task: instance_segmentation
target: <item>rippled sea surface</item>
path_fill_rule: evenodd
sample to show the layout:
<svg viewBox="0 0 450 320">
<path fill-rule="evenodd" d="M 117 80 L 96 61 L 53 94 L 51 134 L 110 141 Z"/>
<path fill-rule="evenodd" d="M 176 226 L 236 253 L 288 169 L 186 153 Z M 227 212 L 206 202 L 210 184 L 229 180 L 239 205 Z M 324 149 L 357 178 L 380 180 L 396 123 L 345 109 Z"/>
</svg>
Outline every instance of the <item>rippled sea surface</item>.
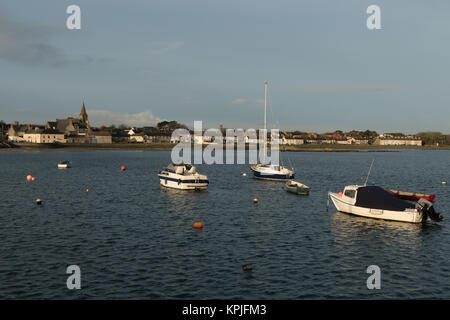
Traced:
<svg viewBox="0 0 450 320">
<path fill-rule="evenodd" d="M 282 158 L 291 160 L 296 169 L 296 179 L 312 187 L 310 196 L 296 196 L 282 190 L 283 183 L 254 180 L 247 165 L 197 165 L 198 172 L 208 174 L 210 185 L 207 192 L 184 192 L 160 188 L 157 172 L 170 162 L 170 152 L 98 151 L 56 152 L 0 152 L 0 298 L 5 299 L 341 299 L 345 298 L 366 299 L 450 299 L 450 185 L 441 185 L 442 181 L 450 180 L 450 151 L 363 152 L 355 153 L 285 153 Z M 370 181 L 382 186 L 437 194 L 436 209 L 444 215 L 444 222 L 424 225 L 374 220 L 337 213 L 332 204 L 326 209 L 328 191 L 341 191 L 345 185 L 362 183 L 360 178 L 366 175 L 372 159 L 375 159 Z M 81 290 L 68 290 L 66 268 L 73 263 L 81 268 Z M 367 290 L 368 265 L 378 265 L 381 269 L 381 290 Z M 59 171 L 55 166 L 59 160 L 72 160 L 73 168 Z M 204 223 L 203 231 L 197 231 L 192 227 L 197 220 Z M 243 271 L 242 265 L 249 263 L 254 267 L 251 271 Z M 33 183 L 25 181 L 28 173 L 37 178 Z M 42 207 L 35 204 L 37 197 L 43 200 Z M 256 204 L 251 200 L 256 197 L 260 201 Z M 122 173 L 120 165 L 128 166 Z"/>
</svg>

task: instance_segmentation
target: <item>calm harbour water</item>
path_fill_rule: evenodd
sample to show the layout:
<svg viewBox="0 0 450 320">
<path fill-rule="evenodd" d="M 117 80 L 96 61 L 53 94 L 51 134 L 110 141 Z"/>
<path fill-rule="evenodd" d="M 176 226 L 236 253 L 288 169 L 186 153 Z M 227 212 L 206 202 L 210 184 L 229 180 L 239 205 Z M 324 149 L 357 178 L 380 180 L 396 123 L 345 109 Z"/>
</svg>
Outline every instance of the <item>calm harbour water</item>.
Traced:
<svg viewBox="0 0 450 320">
<path fill-rule="evenodd" d="M 310 196 L 296 196 L 282 190 L 283 183 L 254 180 L 247 165 L 197 165 L 198 171 L 208 175 L 210 184 L 207 192 L 184 192 L 160 188 L 157 172 L 170 162 L 170 152 L 98 151 L 56 152 L 0 152 L 0 298 L 5 299 L 333 299 L 351 298 L 360 299 L 383 298 L 450 299 L 450 187 L 440 183 L 450 179 L 450 151 L 363 152 L 357 153 L 284 153 L 296 167 L 296 180 L 311 186 Z M 366 175 L 373 157 L 375 161 L 370 180 L 380 186 L 437 194 L 436 209 L 444 215 L 444 221 L 425 225 L 373 220 L 337 213 L 332 204 L 326 211 L 327 191 L 341 191 L 345 185 L 361 183 L 361 177 Z M 66 285 L 66 267 L 72 263 L 81 267 L 81 290 L 67 290 Z M 381 268 L 381 290 L 368 290 L 366 267 L 375 264 Z M 57 170 L 56 162 L 67 159 L 73 161 L 73 168 L 66 170 Z M 196 231 L 192 226 L 195 221 L 203 221 L 203 231 Z M 253 264 L 253 271 L 242 271 L 242 264 Z M 38 178 L 33 182 L 25 181 L 28 173 Z M 41 198 L 44 206 L 36 206 L 35 198 Z M 125 172 L 120 171 L 121 164 L 128 166 Z M 256 205 L 251 200 L 256 197 L 260 200 Z"/>
</svg>

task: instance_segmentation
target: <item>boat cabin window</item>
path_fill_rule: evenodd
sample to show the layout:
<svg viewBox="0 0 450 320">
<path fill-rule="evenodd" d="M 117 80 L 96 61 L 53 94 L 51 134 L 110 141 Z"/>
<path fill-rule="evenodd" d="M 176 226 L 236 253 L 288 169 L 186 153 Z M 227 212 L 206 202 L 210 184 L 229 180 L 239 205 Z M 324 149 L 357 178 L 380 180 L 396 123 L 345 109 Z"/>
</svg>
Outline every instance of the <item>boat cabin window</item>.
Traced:
<svg viewBox="0 0 450 320">
<path fill-rule="evenodd" d="M 352 198 L 354 198 L 356 194 L 356 190 L 346 190 L 344 193 L 345 196 Z"/>
</svg>

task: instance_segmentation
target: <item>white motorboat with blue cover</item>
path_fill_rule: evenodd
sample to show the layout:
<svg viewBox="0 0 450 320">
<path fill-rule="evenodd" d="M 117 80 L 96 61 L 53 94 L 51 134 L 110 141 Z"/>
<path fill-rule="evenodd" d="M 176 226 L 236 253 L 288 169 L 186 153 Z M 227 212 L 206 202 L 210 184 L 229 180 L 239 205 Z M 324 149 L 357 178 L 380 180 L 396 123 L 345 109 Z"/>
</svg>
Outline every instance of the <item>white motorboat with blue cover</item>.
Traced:
<svg viewBox="0 0 450 320">
<path fill-rule="evenodd" d="M 380 187 L 376 186 L 365 186 L 352 185 L 344 187 L 344 192 L 335 193 L 329 192 L 328 194 L 338 211 L 342 212 L 370 218 L 389 220 L 416 223 L 424 222 L 428 220 L 441 221 L 443 217 L 434 210 L 432 203 L 424 199 L 420 199 L 417 203 L 411 203 L 396 197 Z"/>
<path fill-rule="evenodd" d="M 201 190 L 206 189 L 209 183 L 207 176 L 200 174 L 196 172 L 196 168 L 190 164 L 171 164 L 166 168 L 159 172 L 160 184 L 165 187 L 183 190 Z"/>
</svg>

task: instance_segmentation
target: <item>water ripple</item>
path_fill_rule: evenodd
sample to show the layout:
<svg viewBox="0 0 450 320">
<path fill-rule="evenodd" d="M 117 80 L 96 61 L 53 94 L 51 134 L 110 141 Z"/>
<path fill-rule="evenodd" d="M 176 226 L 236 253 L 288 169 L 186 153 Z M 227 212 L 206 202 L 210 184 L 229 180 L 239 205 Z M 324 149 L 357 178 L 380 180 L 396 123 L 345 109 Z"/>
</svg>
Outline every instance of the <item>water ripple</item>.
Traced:
<svg viewBox="0 0 450 320">
<path fill-rule="evenodd" d="M 367 171 L 372 157 L 376 158 L 371 179 L 382 186 L 415 190 L 437 194 L 436 206 L 445 216 L 450 204 L 447 187 L 439 183 L 449 177 L 448 151 L 409 151 L 389 153 L 289 153 L 290 160 L 296 164 L 298 179 L 313 188 L 309 197 L 297 197 L 282 191 L 280 183 L 257 181 L 251 178 L 246 165 L 197 166 L 199 171 L 209 175 L 211 182 L 208 192 L 188 193 L 160 188 L 156 173 L 170 161 L 170 152 L 66 152 L 0 153 L 0 171 L 2 200 L 0 204 L 0 299 L 215 299 L 393 299 L 450 299 L 449 271 L 450 239 L 447 219 L 440 224 L 416 225 L 366 219 L 326 210 L 327 191 L 340 191 L 344 185 L 359 183 Z M 66 288 L 66 267 L 71 264 L 80 265 L 82 272 L 82 289 L 74 292 Z M 382 273 L 382 290 L 368 290 L 366 268 L 373 264 L 380 266 Z M 70 159 L 74 165 L 70 170 L 56 170 L 56 164 L 61 158 Z M 204 227 L 202 231 L 193 230 L 192 223 L 202 220 Z M 35 175 L 38 179 L 32 183 L 24 181 L 27 174 Z M 252 271 L 242 271 L 242 265 L 248 263 L 253 265 Z M 38 197 L 44 201 L 40 208 L 33 202 Z M 127 172 L 119 171 L 122 164 L 127 165 Z M 256 205 L 251 200 L 256 197 L 260 200 Z M 420 168 L 428 168 L 425 175 Z"/>
</svg>

